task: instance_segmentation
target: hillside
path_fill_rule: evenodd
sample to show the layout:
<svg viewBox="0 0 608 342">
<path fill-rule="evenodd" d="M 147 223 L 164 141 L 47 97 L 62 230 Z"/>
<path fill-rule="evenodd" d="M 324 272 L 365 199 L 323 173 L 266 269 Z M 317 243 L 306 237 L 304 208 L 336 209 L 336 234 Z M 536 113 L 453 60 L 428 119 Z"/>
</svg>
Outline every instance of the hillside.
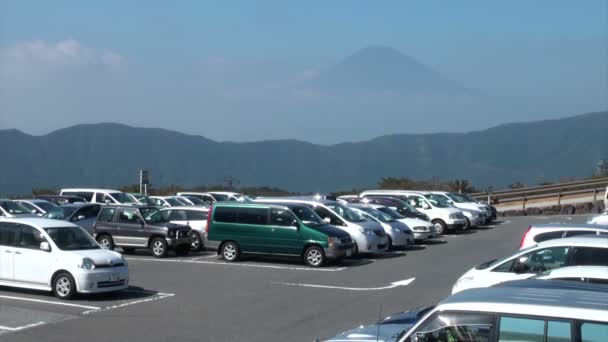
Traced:
<svg viewBox="0 0 608 342">
<path fill-rule="evenodd" d="M 437 177 L 441 179 L 465 178 L 480 186 L 504 186 L 515 181 L 533 183 L 568 176 L 581 177 L 590 175 L 598 159 L 608 157 L 608 111 L 555 120 L 503 125 L 481 131 L 460 134 L 448 133 L 413 135 L 390 135 L 367 141 L 326 146 L 290 140 L 247 143 L 220 143 L 201 137 L 161 129 L 137 128 L 116 124 L 79 125 L 59 130 L 43 136 L 31 136 L 16 130 L 0 130 L 0 145 L 4 147 L 0 172 L 0 194 L 26 194 L 36 187 L 58 188 L 72 186 L 115 187 L 136 182 L 138 169 L 150 169 L 152 185 L 178 184 L 184 186 L 221 184 L 228 175 L 238 178 L 243 186 L 256 185 L 270 185 L 294 191 L 328 191 L 358 187 L 373 187 L 382 176 L 403 176 L 417 179 Z"/>
</svg>

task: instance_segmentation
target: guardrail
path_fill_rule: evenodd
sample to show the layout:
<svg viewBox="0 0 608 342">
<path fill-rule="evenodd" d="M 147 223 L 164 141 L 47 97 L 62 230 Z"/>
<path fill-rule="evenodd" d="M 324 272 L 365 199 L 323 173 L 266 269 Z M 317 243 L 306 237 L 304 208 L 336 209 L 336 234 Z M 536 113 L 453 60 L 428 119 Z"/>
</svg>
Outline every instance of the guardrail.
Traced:
<svg viewBox="0 0 608 342">
<path fill-rule="evenodd" d="M 521 209 L 525 210 L 529 203 L 552 203 L 549 205 L 561 205 L 564 200 L 570 203 L 576 203 L 578 198 L 583 202 L 592 199 L 593 201 L 602 200 L 608 186 L 608 177 L 588 180 L 563 183 L 541 186 L 517 189 L 496 191 L 488 193 L 477 193 L 471 194 L 474 198 L 492 203 L 498 206 L 514 206 L 521 205 Z"/>
</svg>

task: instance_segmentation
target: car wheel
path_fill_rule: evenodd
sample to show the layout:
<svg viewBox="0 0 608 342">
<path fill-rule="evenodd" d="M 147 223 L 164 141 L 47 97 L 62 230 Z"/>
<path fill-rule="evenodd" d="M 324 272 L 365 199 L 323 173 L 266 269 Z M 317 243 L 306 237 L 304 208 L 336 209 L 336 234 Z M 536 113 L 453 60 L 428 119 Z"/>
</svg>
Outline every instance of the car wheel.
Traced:
<svg viewBox="0 0 608 342">
<path fill-rule="evenodd" d="M 388 235 L 387 236 L 388 244 L 388 248 L 389 252 L 391 250 L 393 250 L 393 245 L 392 238 Z"/>
<path fill-rule="evenodd" d="M 226 242 L 226 243 L 222 245 L 221 252 L 222 257 L 223 255 L 223 259 L 229 262 L 234 262 L 238 260 L 240 256 L 240 250 L 238 246 L 235 242 Z"/>
<path fill-rule="evenodd" d="M 442 235 L 446 233 L 446 229 L 447 227 L 445 223 L 441 220 L 435 220 L 431 221 L 435 226 L 436 232 L 438 235 Z"/>
<path fill-rule="evenodd" d="M 71 298 L 75 295 L 76 291 L 76 285 L 73 277 L 69 273 L 65 272 L 61 272 L 55 276 L 53 281 L 52 288 L 53 293 L 57 298 L 66 300 Z"/>
<path fill-rule="evenodd" d="M 105 234 L 98 237 L 97 240 L 98 243 L 102 249 L 110 250 L 114 250 L 115 246 L 112 237 L 106 234 Z"/>
<path fill-rule="evenodd" d="M 165 239 L 160 237 L 156 237 L 158 238 L 155 238 L 151 241 L 150 246 L 152 250 L 153 255 L 158 258 L 162 258 L 166 256 L 167 254 L 167 243 Z"/>
<path fill-rule="evenodd" d="M 304 260 L 307 265 L 311 267 L 319 267 L 321 266 L 325 263 L 326 259 L 323 249 L 318 246 L 311 246 L 305 251 L 304 256 Z"/>
<path fill-rule="evenodd" d="M 190 250 L 196 252 L 198 252 L 202 250 L 203 248 L 203 241 L 201 235 L 195 232 L 192 232 L 191 235 L 192 243 L 191 241 L 191 246 Z"/>
<path fill-rule="evenodd" d="M 466 222 L 462 229 L 463 231 L 469 229 L 471 226 L 470 220 L 469 219 L 465 217 Z"/>
</svg>

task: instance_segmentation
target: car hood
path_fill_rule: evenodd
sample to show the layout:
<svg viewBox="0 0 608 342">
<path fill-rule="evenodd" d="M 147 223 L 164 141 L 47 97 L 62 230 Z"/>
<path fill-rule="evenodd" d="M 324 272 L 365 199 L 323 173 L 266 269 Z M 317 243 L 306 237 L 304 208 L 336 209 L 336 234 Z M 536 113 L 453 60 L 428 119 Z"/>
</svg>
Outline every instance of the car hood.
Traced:
<svg viewBox="0 0 608 342">
<path fill-rule="evenodd" d="M 395 220 L 395 221 L 388 222 L 385 224 L 388 224 L 391 228 L 395 228 L 401 230 L 410 230 L 410 227 L 405 223 L 399 220 Z"/>
<path fill-rule="evenodd" d="M 323 226 L 309 227 L 309 228 L 313 229 L 327 235 L 331 237 L 343 238 L 351 236 L 347 232 L 337 227 L 329 225 L 321 225 Z"/>
<path fill-rule="evenodd" d="M 361 222 L 352 222 L 355 224 L 361 227 L 366 230 L 372 230 L 381 229 L 383 230 L 382 224 L 369 220 Z"/>
<path fill-rule="evenodd" d="M 423 226 L 424 227 L 434 227 L 434 225 L 430 222 L 419 219 L 411 218 L 403 218 L 405 219 L 400 219 L 399 221 L 405 224 L 410 228 Z"/>
<path fill-rule="evenodd" d="M 103 249 L 98 249 L 85 250 L 69 251 L 64 251 L 71 255 L 76 259 L 89 258 L 93 261 L 95 265 L 108 265 L 117 264 L 122 262 L 122 255 L 116 252 Z"/>
</svg>

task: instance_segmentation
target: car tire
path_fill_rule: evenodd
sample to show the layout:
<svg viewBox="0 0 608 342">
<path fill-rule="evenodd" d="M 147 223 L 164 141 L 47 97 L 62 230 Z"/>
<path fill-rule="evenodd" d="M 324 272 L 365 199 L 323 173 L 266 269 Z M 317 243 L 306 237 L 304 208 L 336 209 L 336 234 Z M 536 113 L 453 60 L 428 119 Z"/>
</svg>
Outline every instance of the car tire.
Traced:
<svg viewBox="0 0 608 342">
<path fill-rule="evenodd" d="M 324 265 L 326 261 L 326 257 L 324 251 L 321 247 L 317 246 L 308 247 L 304 253 L 304 261 L 308 266 L 313 267 L 320 267 Z"/>
<path fill-rule="evenodd" d="M 103 235 L 97 237 L 97 241 L 101 248 L 104 249 L 110 250 L 114 250 L 115 246 L 113 240 L 111 236 L 107 234 L 103 234 Z"/>
<path fill-rule="evenodd" d="M 238 245 L 234 242 L 230 241 L 223 244 L 221 248 L 221 255 L 225 261 L 230 262 L 237 262 L 240 257 L 240 249 Z"/>
<path fill-rule="evenodd" d="M 445 234 L 447 230 L 447 226 L 445 222 L 441 220 L 437 219 L 430 222 L 437 226 L 438 224 L 440 228 L 437 232 L 436 231 L 437 235 L 441 235 Z"/>
<path fill-rule="evenodd" d="M 386 250 L 390 251 L 394 249 L 392 239 L 388 234 L 387 236 L 387 241 L 388 249 Z"/>
<path fill-rule="evenodd" d="M 191 236 L 192 240 L 190 250 L 194 252 L 199 252 L 203 250 L 204 245 L 202 237 L 199 233 L 195 232 L 192 232 Z"/>
<path fill-rule="evenodd" d="M 162 258 L 166 256 L 168 247 L 165 239 L 161 237 L 158 237 L 153 239 L 150 243 L 150 247 L 155 258 Z"/>
<path fill-rule="evenodd" d="M 53 278 L 52 287 L 52 291 L 55 297 L 63 300 L 67 300 L 73 298 L 77 291 L 75 281 L 71 274 L 67 272 L 61 272 Z"/>
<path fill-rule="evenodd" d="M 462 231 L 469 229 L 471 227 L 471 223 L 469 219 L 466 216 L 465 218 L 466 222 L 464 226 L 463 226 L 461 230 L 464 230 Z"/>
</svg>

